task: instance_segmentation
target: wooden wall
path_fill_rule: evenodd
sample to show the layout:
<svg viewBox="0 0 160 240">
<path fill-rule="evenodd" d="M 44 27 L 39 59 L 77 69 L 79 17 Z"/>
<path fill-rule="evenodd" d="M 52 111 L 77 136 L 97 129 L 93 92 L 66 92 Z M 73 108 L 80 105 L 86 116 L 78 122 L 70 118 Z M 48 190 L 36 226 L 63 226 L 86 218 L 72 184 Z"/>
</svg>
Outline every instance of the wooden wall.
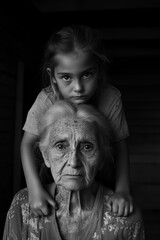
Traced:
<svg viewBox="0 0 160 240">
<path fill-rule="evenodd" d="M 15 21 L 14 17 L 5 10 L 0 7 L 0 193 L 0 202 L 1 206 L 0 213 L 0 239 L 2 235 L 4 223 L 7 211 L 11 203 L 14 194 L 23 186 L 22 182 L 23 176 L 20 157 L 20 145 L 22 134 L 23 117 L 24 97 L 23 95 L 24 91 L 24 78 L 31 75 L 28 81 L 29 87 L 33 80 L 32 76 L 33 70 L 33 64 L 35 56 L 34 51 L 27 41 L 25 42 L 22 40 L 23 36 L 21 32 L 18 32 L 19 28 Z M 35 92 L 30 94 L 31 99 L 28 104 L 34 99 L 32 97 Z M 18 33 L 17 35 L 16 30 Z"/>
<path fill-rule="evenodd" d="M 113 84 L 117 86 L 121 91 L 127 119 L 130 131 L 129 143 L 130 163 L 132 189 L 134 200 L 140 207 L 142 211 L 144 219 L 146 231 L 146 239 L 159 239 L 160 235 L 159 225 L 160 226 L 160 173 L 160 93 L 160 70 L 159 66 L 160 62 L 160 49 L 159 45 L 160 41 L 160 28 L 153 28 L 135 27 L 137 28 L 109 29 L 110 35 L 109 37 L 107 36 L 108 30 L 103 28 L 106 46 L 111 59 L 111 66 L 109 74 L 110 80 Z"/>
<path fill-rule="evenodd" d="M 0 167 L 0 174 L 1 200 L 4 206 L 0 213 L 3 228 L 4 215 L 15 190 L 20 183 L 22 187 L 24 183 L 19 181 L 21 176 L 16 175 L 21 166 L 19 164 L 19 144 L 21 132 L 21 127 L 25 120 L 27 112 L 41 87 L 41 83 L 38 76 L 37 78 L 39 61 L 43 49 L 43 45 L 53 31 L 64 25 L 58 19 L 63 16 L 66 25 L 71 23 L 78 24 L 87 24 L 93 27 L 98 28 L 103 35 L 107 51 L 111 61 L 109 72 L 110 81 L 114 84 L 121 90 L 125 109 L 131 135 L 129 140 L 129 144 L 131 167 L 131 176 L 134 199 L 142 209 L 146 228 L 147 235 L 146 239 L 151 240 L 160 239 L 160 209 L 159 205 L 160 199 L 160 96 L 160 72 L 159 68 L 160 60 L 160 27 L 159 18 L 160 10 L 156 8 L 141 9 L 136 8 L 131 10 L 115 9 L 96 11 L 85 11 L 54 13 L 39 13 L 35 11 L 25 13 L 21 11 L 20 16 L 22 21 L 17 20 L 20 26 L 18 36 L 15 41 L 14 36 L 7 31 L 3 24 L 0 30 L 4 39 L 0 38 L 0 108 L 1 112 L 0 117 L 0 131 L 1 137 L 0 154 L 1 158 Z M 35 45 L 39 52 L 35 57 Z M 21 37 L 26 30 L 27 37 Z M 24 87 L 20 80 L 24 78 Z M 20 99 L 24 100 L 22 109 L 22 103 Z M 30 36 L 30 42 L 28 42 L 28 36 Z M 1 23 L 5 20 L 3 17 Z M 16 32 L 15 26 L 13 31 Z M 17 87 L 17 80 L 19 83 Z"/>
<path fill-rule="evenodd" d="M 0 44 L 0 112 L 1 110 L 0 119 L 0 160 L 1 158 L 0 165 L 0 176 L 1 198 L 1 206 L 4 205 L 4 207 L 1 207 L 0 214 L 1 218 L 5 219 L 4 218 L 7 208 L 9 205 L 13 196 L 14 181 L 13 177 L 14 173 L 13 171 L 15 162 L 15 137 L 16 131 L 15 133 L 16 121 L 15 123 L 17 108 L 17 80 L 17 76 L 19 60 L 17 57 L 17 53 L 10 41 L 6 41 L 8 40 L 5 32 L 3 31 L 4 29 L 0 28 L 1 34 L 3 33 Z M 16 169 L 18 170 L 18 164 Z M 18 171 L 16 171 L 18 176 Z"/>
</svg>

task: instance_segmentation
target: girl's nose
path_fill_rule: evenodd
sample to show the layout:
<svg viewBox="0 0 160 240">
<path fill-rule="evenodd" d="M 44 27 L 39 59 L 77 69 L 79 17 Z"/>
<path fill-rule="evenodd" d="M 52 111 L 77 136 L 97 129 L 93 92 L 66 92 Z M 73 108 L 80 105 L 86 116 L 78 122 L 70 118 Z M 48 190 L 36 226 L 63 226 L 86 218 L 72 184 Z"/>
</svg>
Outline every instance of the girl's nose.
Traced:
<svg viewBox="0 0 160 240">
<path fill-rule="evenodd" d="M 83 90 L 83 86 L 82 82 L 78 79 L 76 79 L 74 83 L 74 92 L 81 93 Z"/>
<path fill-rule="evenodd" d="M 68 164 L 73 168 L 79 168 L 81 166 L 81 162 L 80 158 L 79 158 L 76 150 L 74 151 L 70 154 L 70 160 L 69 158 Z"/>
</svg>

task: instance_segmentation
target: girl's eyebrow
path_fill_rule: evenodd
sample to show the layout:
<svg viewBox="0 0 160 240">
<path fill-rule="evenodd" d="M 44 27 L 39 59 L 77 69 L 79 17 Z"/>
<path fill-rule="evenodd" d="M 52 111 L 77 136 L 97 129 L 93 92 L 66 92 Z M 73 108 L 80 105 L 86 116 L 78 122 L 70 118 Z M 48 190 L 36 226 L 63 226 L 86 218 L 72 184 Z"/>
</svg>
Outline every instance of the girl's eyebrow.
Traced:
<svg viewBox="0 0 160 240">
<path fill-rule="evenodd" d="M 90 67 L 86 69 L 83 71 L 82 72 L 82 73 L 92 71 L 95 69 L 95 65 L 94 67 Z"/>
<path fill-rule="evenodd" d="M 96 68 L 94 67 L 90 67 L 88 68 L 87 68 L 80 73 L 81 74 L 85 73 L 86 72 L 92 71 Z M 72 73 L 68 72 L 58 72 L 57 75 L 72 75 Z"/>
<path fill-rule="evenodd" d="M 58 72 L 57 75 L 70 75 L 72 73 L 66 72 Z"/>
</svg>

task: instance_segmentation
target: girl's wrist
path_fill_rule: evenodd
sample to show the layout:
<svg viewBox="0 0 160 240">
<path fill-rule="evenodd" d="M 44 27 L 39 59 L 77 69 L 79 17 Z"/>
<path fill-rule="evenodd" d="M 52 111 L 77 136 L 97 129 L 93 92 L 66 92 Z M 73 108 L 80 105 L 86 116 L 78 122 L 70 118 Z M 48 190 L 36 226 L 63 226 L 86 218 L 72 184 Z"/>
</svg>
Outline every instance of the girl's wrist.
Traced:
<svg viewBox="0 0 160 240">
<path fill-rule="evenodd" d="M 118 193 L 122 193 L 128 195 L 130 195 L 130 191 L 129 188 L 123 189 L 125 188 L 115 188 L 115 192 Z"/>
</svg>

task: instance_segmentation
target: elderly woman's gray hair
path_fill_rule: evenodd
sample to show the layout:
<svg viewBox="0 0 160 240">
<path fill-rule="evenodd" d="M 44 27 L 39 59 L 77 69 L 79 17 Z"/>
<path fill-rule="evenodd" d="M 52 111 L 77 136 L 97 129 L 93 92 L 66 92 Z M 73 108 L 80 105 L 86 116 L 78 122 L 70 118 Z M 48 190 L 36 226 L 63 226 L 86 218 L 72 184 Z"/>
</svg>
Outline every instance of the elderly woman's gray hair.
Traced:
<svg viewBox="0 0 160 240">
<path fill-rule="evenodd" d="M 111 148 L 112 136 L 110 127 L 108 122 L 105 116 L 99 112 L 94 108 L 92 106 L 83 104 L 79 105 L 74 105 L 71 103 L 61 100 L 59 101 L 58 101 L 47 111 L 39 125 L 40 138 L 40 142 L 39 145 L 42 152 L 47 149 L 49 143 L 50 131 L 49 132 L 50 127 L 54 125 L 57 121 L 63 118 L 69 118 L 78 119 L 82 121 L 88 122 L 89 124 L 93 125 L 93 129 L 95 130 L 98 140 L 98 143 L 100 148 L 102 152 L 102 157 L 103 155 L 106 160 L 107 157 L 111 157 Z"/>
</svg>

